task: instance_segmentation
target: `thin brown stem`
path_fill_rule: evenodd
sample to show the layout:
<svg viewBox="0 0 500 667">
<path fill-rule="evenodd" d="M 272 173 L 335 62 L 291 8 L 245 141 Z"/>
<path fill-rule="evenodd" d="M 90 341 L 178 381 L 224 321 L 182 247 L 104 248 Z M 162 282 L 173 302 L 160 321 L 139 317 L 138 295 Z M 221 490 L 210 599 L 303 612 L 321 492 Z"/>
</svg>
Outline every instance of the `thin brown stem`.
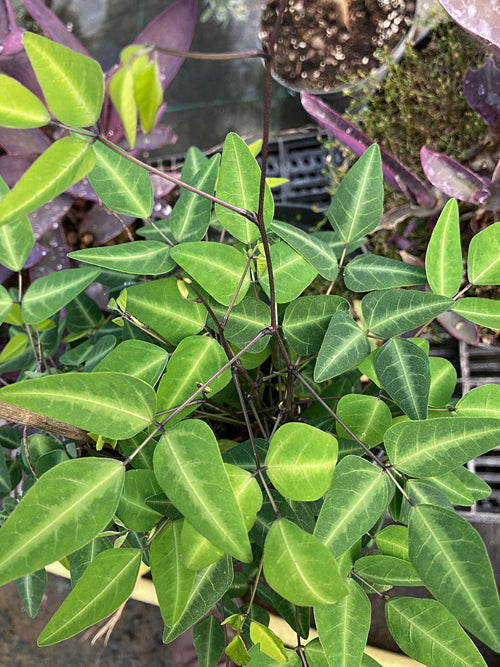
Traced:
<svg viewBox="0 0 500 667">
<path fill-rule="evenodd" d="M 26 425 L 23 429 L 23 444 L 24 452 L 32 474 L 35 479 L 36 480 L 40 479 L 39 478 L 35 471 L 29 452 L 27 440 L 27 427 Z"/>
<path fill-rule="evenodd" d="M 366 581 L 366 580 L 353 570 L 351 570 L 351 574 L 364 584 L 366 586 L 369 588 L 380 597 L 385 600 L 389 600 L 389 597 L 384 595 L 373 586 Z"/>
</svg>

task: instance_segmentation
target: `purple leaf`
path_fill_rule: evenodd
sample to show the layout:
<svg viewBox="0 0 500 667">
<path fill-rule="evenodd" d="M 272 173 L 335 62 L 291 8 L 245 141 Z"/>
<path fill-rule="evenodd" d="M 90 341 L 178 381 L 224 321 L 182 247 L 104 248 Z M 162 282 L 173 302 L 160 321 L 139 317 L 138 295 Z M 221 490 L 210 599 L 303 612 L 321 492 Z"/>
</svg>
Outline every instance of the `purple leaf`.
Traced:
<svg viewBox="0 0 500 667">
<path fill-rule="evenodd" d="M 17 80 L 28 88 L 36 95 L 43 99 L 41 90 L 30 62 L 24 48 L 22 41 L 23 30 L 19 28 L 13 28 L 4 40 L 0 48 L 0 72 Z"/>
<path fill-rule="evenodd" d="M 451 311 L 447 311 L 436 318 L 437 322 L 452 336 L 469 344 L 475 346 L 479 345 L 479 337 L 477 325 L 464 318 L 458 314 Z"/>
<path fill-rule="evenodd" d="M 73 33 L 69 32 L 65 24 L 40 0 L 21 0 L 29 13 L 49 38 L 58 43 L 70 48 L 78 53 L 88 56 L 91 55 Z"/>
<path fill-rule="evenodd" d="M 475 191 L 482 190 L 488 185 L 488 181 L 486 181 L 470 170 L 448 156 L 432 151 L 424 145 L 421 150 L 421 162 L 424 173 L 431 183 L 437 188 L 449 196 L 464 201 L 473 201 L 473 195 Z"/>
<path fill-rule="evenodd" d="M 11 189 L 15 184 L 33 163 L 38 155 L 26 154 L 21 154 L 19 155 L 8 155 L 0 156 L 0 175 Z"/>
<path fill-rule="evenodd" d="M 97 203 L 99 200 L 87 177 L 79 181 L 69 188 L 66 192 L 74 197 L 88 200 Z"/>
<path fill-rule="evenodd" d="M 495 66 L 493 59 L 488 58 L 483 66 L 476 70 L 467 69 L 464 78 L 463 89 L 467 102 L 472 109 L 481 116 L 488 126 L 495 129 L 500 130 L 500 69 Z"/>
<path fill-rule="evenodd" d="M 24 268 L 31 268 L 47 254 L 47 249 L 39 243 L 35 242 L 32 250 L 25 263 Z"/>
<path fill-rule="evenodd" d="M 29 270 L 29 277 L 31 282 L 44 275 L 63 269 L 69 268 L 69 260 L 67 256 L 69 250 L 67 246 L 64 231 L 61 225 L 58 225 L 49 229 L 43 236 L 40 241 L 46 250 L 46 255 Z"/>
<path fill-rule="evenodd" d="M 93 246 L 100 246 L 113 239 L 123 231 L 123 227 L 120 223 L 119 220 L 98 205 L 94 205 L 81 223 L 79 229 L 80 234 L 89 233 L 93 236 Z M 129 216 L 120 215 L 121 220 L 128 226 L 137 219 Z"/>
<path fill-rule="evenodd" d="M 58 223 L 71 207 L 74 198 L 67 194 L 62 194 L 51 201 L 37 209 L 28 215 L 29 220 L 30 220 L 35 238 L 39 240 L 44 236 L 49 229 L 58 226 Z"/>
<path fill-rule="evenodd" d="M 341 142 L 358 157 L 374 142 L 358 128 L 332 109 L 324 102 L 311 95 L 302 92 L 301 97 L 302 105 L 307 112 L 334 137 Z M 419 178 L 403 165 L 392 155 L 381 147 L 383 173 L 386 180 L 406 196 L 411 202 L 427 207 L 434 207 L 437 201 L 429 188 Z"/>
<path fill-rule="evenodd" d="M 0 284 L 3 284 L 14 272 L 3 265 L 0 264 Z"/>
<path fill-rule="evenodd" d="M 10 0 L 0 0 L 0 42 L 3 42 L 9 33 L 15 26 L 15 18 L 10 4 Z"/>
<path fill-rule="evenodd" d="M 498 10 L 498 0 L 440 0 L 441 4 L 445 10 L 453 20 L 466 30 L 483 39 L 495 47 L 500 53 L 500 14 Z"/>
<path fill-rule="evenodd" d="M 135 147 L 135 151 L 140 150 L 144 150 L 148 151 L 155 150 L 169 144 L 175 144 L 178 138 L 171 126 L 159 125 L 153 129 L 151 133 L 144 135 L 140 129 L 137 133 Z"/>
<path fill-rule="evenodd" d="M 175 184 L 155 174 L 150 174 L 155 200 L 165 196 L 177 186 Z M 171 175 L 180 178 L 180 173 L 171 173 Z"/>
<path fill-rule="evenodd" d="M 8 154 L 40 154 L 46 150 L 52 143 L 50 139 L 39 128 L 27 129 L 16 129 L 0 127 L 0 147 Z"/>
</svg>

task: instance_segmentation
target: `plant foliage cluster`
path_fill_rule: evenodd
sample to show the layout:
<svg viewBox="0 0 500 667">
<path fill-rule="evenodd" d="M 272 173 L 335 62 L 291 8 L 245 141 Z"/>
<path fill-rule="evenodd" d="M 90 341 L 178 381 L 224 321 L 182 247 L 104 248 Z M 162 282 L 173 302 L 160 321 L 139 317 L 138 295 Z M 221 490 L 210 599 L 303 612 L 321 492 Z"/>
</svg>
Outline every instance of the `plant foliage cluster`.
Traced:
<svg viewBox="0 0 500 667">
<path fill-rule="evenodd" d="M 103 104 L 109 94 L 132 146 L 139 113 L 143 133 L 153 129 L 162 91 L 161 67 L 153 44 L 127 46 L 112 79 L 106 78 L 96 61 L 57 41 L 25 32 L 21 40 L 37 81 L 31 88 L 1 73 L 0 125 L 22 133 L 49 126 L 59 134 L 11 189 L 2 181 L 0 260 L 19 274 L 19 288 L 0 288 L 0 313 L 11 337 L 0 357 L 0 369 L 14 379 L 0 389 L 1 413 L 25 428 L 1 427 L 0 490 L 3 496 L 0 536 L 0 585 L 15 580 L 28 613 L 36 614 L 46 583 L 45 566 L 60 559 L 71 572 L 72 591 L 39 636 L 40 647 L 62 641 L 115 613 L 132 594 L 142 562 L 150 567 L 169 643 L 192 626 L 200 664 L 215 665 L 223 652 L 237 664 L 374 665 L 364 653 L 370 622 L 370 594 L 384 597 L 389 630 L 405 653 L 428 665 L 485 665 L 463 627 L 496 651 L 500 651 L 500 605 L 490 561 L 480 535 L 453 508 L 488 496 L 490 488 L 463 465 L 496 445 L 500 434 L 500 387 L 486 384 L 455 400 L 456 371 L 446 359 L 429 356 L 429 343 L 419 335 L 424 325 L 448 310 L 484 326 L 500 328 L 499 302 L 465 296 L 470 285 L 500 285 L 500 221 L 478 232 L 470 244 L 464 281 L 457 201 L 447 202 L 432 233 L 424 268 L 369 254 L 350 255 L 379 224 L 383 213 L 383 178 L 380 148 L 371 145 L 346 175 L 327 210 L 331 231 L 312 234 L 275 219 L 273 197 L 265 175 L 268 127 L 264 124 L 262 170 L 255 158 L 261 145 L 248 145 L 235 133 L 228 134 L 221 154 L 208 159 L 196 148 L 189 149 L 181 176 L 183 191 L 169 218 L 153 220 L 153 169 L 107 138 L 100 129 Z M 71 252 L 74 267 L 42 275 L 24 289 L 21 271 L 35 240 L 27 216 L 85 178 L 106 207 L 117 214 L 145 219 L 138 241 Z M 269 617 L 261 605 L 274 608 L 296 631 L 299 645 L 290 651 L 268 627 Z M 349 289 L 365 294 L 355 318 L 347 300 L 330 293 L 340 271 Z M 84 290 L 97 282 L 110 293 L 107 315 Z M 433 599 L 389 594 L 392 587 L 425 585 Z M 268 85 L 274 36 L 261 54 Z M 325 292 L 301 296 L 319 275 Z M 312 607 L 319 638 L 307 644 Z M 388 510 L 395 523 L 383 528 Z"/>
</svg>

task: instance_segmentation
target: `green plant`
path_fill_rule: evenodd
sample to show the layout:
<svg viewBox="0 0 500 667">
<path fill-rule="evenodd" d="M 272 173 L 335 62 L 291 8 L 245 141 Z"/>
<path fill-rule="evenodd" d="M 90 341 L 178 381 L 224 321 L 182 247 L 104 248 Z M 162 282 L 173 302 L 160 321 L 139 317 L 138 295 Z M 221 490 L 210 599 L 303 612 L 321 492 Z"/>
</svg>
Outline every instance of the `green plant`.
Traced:
<svg viewBox="0 0 500 667">
<path fill-rule="evenodd" d="M 208 160 L 197 148 L 190 149 L 180 177 L 184 190 L 168 219 L 153 222 L 150 172 L 169 179 L 103 138 L 95 125 L 101 110 L 102 73 L 97 63 L 43 37 L 27 33 L 22 37 L 48 106 L 13 79 L 1 78 L 0 124 L 20 129 L 54 124 L 68 132 L 48 148 L 0 202 L 0 228 L 13 248 L 26 224 L 25 216 L 87 175 L 99 198 L 115 213 L 141 217 L 150 223 L 139 231 L 144 240 L 70 253 L 82 266 L 39 277 L 28 288 L 0 289 L 0 314 L 8 326 L 10 340 L 0 356 L 0 369 L 20 374 L 0 390 L 0 414 L 26 428 L 1 427 L 0 442 L 10 453 L 0 459 L 0 488 L 4 496 L 0 534 L 0 585 L 15 579 L 28 612 L 34 615 L 44 590 L 44 566 L 63 558 L 71 573 L 74 589 L 38 638 L 42 647 L 65 639 L 114 613 L 131 596 L 141 561 L 150 564 L 168 643 L 192 626 L 201 665 L 215 665 L 223 652 L 237 664 L 374 664 L 363 655 L 370 622 L 369 593 L 385 598 L 389 629 L 405 653 L 428 665 L 486 664 L 460 624 L 495 650 L 500 650 L 499 601 L 487 552 L 477 532 L 452 508 L 487 496 L 490 488 L 462 465 L 494 446 L 500 433 L 499 386 L 486 385 L 455 401 L 456 373 L 447 360 L 428 356 L 427 340 L 403 337 L 449 309 L 486 326 L 500 328 L 499 302 L 465 297 L 457 205 L 452 199 L 443 211 L 429 243 L 425 269 L 373 255 L 348 256 L 379 223 L 383 209 L 382 165 L 378 146 L 369 148 L 344 178 L 327 213 L 334 230 L 317 236 L 274 219 L 273 197 L 266 180 L 272 41 L 261 54 L 267 68 L 261 169 L 254 158 L 261 145 L 248 146 L 236 133 L 227 136 L 222 153 Z M 500 222 L 478 232 L 469 246 L 467 276 L 470 284 L 500 284 L 498 253 Z M 350 290 L 366 292 L 355 320 L 349 302 L 333 293 L 300 296 L 319 274 L 328 292 L 340 269 Z M 297 632 L 297 648 L 289 651 L 267 625 L 267 615 L 258 603 L 272 606 Z M 111 292 L 107 318 L 84 290 L 96 280 Z M 436 599 L 388 596 L 392 586 L 424 584 Z M 312 606 L 320 639 L 307 644 Z M 381 528 L 388 509 L 397 525 Z M 430 291 L 405 288 L 429 285 Z M 27 425 L 39 430 L 28 436 Z"/>
</svg>

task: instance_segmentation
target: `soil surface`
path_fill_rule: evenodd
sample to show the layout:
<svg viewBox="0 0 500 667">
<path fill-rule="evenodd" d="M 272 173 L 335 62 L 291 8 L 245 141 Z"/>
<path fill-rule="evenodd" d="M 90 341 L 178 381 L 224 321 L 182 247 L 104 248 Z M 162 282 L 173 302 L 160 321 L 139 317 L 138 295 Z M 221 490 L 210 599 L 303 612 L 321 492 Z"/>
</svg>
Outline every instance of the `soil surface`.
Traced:
<svg viewBox="0 0 500 667">
<path fill-rule="evenodd" d="M 329 92 L 350 78 L 359 74 L 363 76 L 380 64 L 376 54 L 384 48 L 394 49 L 411 25 L 415 9 L 415 0 L 289 0 L 278 40 L 274 63 L 274 71 L 278 78 L 293 86 L 313 91 Z M 273 27 L 279 0 L 269 0 L 263 14 L 261 40 L 265 41 Z"/>
</svg>

